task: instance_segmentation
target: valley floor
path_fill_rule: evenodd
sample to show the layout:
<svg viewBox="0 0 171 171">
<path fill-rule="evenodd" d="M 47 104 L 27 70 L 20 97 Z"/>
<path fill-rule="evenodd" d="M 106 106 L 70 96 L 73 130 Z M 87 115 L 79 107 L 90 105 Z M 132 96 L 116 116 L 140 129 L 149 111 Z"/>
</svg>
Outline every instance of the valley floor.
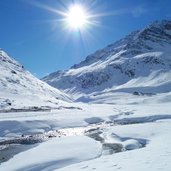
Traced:
<svg viewBox="0 0 171 171">
<path fill-rule="evenodd" d="M 169 103 L 126 105 L 106 104 L 87 104 L 80 103 L 76 104 L 83 109 L 65 109 L 40 112 L 0 113 L 0 141 L 8 140 L 16 138 L 20 138 L 27 135 L 44 134 L 49 131 L 54 132 L 61 131 L 61 135 L 50 139 L 47 141 L 30 145 L 25 144 L 19 145 L 14 144 L 12 145 L 0 146 L 1 150 L 0 157 L 0 171 L 21 171 L 25 170 L 30 171 L 39 171 L 37 170 L 50 171 L 59 170 L 63 171 L 74 170 L 72 171 L 80 170 L 91 171 L 89 170 L 108 171 L 120 170 L 129 171 L 137 170 L 142 171 L 148 170 L 153 171 L 159 170 L 170 171 L 171 169 L 171 136 L 170 132 L 171 128 L 171 108 Z M 11 149 L 14 151 L 16 145 L 17 149 L 15 154 L 10 156 L 4 154 L 4 150 Z M 8 159 L 4 160 L 6 156 Z"/>
</svg>

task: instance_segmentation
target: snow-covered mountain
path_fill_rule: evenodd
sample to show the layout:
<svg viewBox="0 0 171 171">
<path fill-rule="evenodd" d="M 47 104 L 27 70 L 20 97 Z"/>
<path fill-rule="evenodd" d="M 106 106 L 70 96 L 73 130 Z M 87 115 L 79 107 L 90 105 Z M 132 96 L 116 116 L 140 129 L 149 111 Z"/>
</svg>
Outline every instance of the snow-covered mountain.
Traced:
<svg viewBox="0 0 171 171">
<path fill-rule="evenodd" d="M 25 70 L 23 66 L 18 63 L 18 62 L 11 58 L 2 50 L 0 50 L 0 109 L 22 108 L 35 107 L 41 107 L 54 106 L 54 107 L 60 104 L 61 103 L 66 103 L 63 101 L 69 101 L 69 97 L 65 94 L 54 88 L 34 77 L 32 74 Z"/>
<path fill-rule="evenodd" d="M 96 96 L 102 93 L 112 92 L 124 92 L 133 93 L 134 95 L 147 94 L 166 93 L 171 91 L 171 21 L 164 20 L 154 22 L 145 28 L 141 30 L 133 32 L 129 35 L 113 44 L 109 45 L 103 49 L 97 51 L 91 55 L 87 56 L 85 60 L 73 66 L 69 70 L 63 71 L 58 71 L 51 74 L 41 79 L 54 87 L 55 87 L 73 95 L 77 100 L 84 96 Z"/>
</svg>

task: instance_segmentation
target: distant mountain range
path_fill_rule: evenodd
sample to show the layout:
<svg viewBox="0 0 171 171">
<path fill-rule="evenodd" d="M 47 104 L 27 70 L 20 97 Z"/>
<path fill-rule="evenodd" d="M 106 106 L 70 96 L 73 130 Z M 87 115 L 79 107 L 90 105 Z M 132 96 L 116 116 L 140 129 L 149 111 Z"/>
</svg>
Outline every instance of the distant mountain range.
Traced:
<svg viewBox="0 0 171 171">
<path fill-rule="evenodd" d="M 109 92 L 124 92 L 136 94 L 147 94 L 166 93 L 171 91 L 171 21 L 165 20 L 154 22 L 148 26 L 141 30 L 135 31 L 129 35 L 122 39 L 114 43 L 109 45 L 103 49 L 101 49 L 92 54 L 87 56 L 85 60 L 73 66 L 68 70 L 62 71 L 58 71 L 50 74 L 43 78 L 42 80 L 50 85 L 63 91 L 71 95 L 78 101 L 82 101 L 82 96 L 90 96 L 88 97 L 96 96 L 99 94 Z"/>
</svg>

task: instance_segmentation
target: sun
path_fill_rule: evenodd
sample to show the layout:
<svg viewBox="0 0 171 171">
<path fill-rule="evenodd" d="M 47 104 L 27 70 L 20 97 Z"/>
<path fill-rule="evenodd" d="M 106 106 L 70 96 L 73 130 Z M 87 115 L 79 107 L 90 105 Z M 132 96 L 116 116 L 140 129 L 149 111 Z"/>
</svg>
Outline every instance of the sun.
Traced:
<svg viewBox="0 0 171 171">
<path fill-rule="evenodd" d="M 85 27 L 88 22 L 88 15 L 86 11 L 83 7 L 84 6 L 78 5 L 72 5 L 69 9 L 69 10 L 66 16 L 66 20 L 69 26 L 70 27 L 74 29 L 81 29 Z"/>
<path fill-rule="evenodd" d="M 53 13 L 56 15 L 56 19 L 50 20 L 48 21 L 52 22 L 52 25 L 53 29 L 56 28 L 61 27 L 63 30 L 69 32 L 67 33 L 72 33 L 75 35 L 79 35 L 83 36 L 83 34 L 87 34 L 91 35 L 90 30 L 92 30 L 93 27 L 99 27 L 101 22 L 99 21 L 99 17 L 109 15 L 105 13 L 100 14 L 95 11 L 92 7 L 94 3 L 92 4 L 88 1 L 83 2 L 85 3 L 77 3 L 72 0 L 72 2 L 68 3 L 67 2 L 63 3 L 60 2 L 60 6 L 58 8 L 39 3 L 36 1 L 32 4 L 34 5 L 45 10 Z M 91 38 L 93 36 L 92 34 Z"/>
</svg>

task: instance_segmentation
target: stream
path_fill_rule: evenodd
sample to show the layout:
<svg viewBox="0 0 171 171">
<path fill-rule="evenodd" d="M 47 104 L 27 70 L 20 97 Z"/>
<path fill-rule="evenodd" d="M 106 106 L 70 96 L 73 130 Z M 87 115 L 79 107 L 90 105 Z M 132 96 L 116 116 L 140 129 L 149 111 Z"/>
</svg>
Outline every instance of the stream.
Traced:
<svg viewBox="0 0 171 171">
<path fill-rule="evenodd" d="M 5 140 L 1 140 L 0 143 L 0 164 L 7 161 L 15 155 L 22 152 L 30 149 L 38 145 L 39 143 L 47 141 L 52 138 L 56 137 L 61 138 L 59 137 L 74 136 L 87 136 L 101 143 L 102 145 L 102 155 L 109 155 L 115 153 L 122 152 L 123 148 L 122 144 L 118 143 L 107 143 L 101 134 L 103 133 L 104 129 L 115 125 L 115 124 L 111 122 L 105 123 L 107 122 L 103 122 L 101 123 L 95 124 L 91 124 L 85 127 L 83 127 L 65 128 L 53 131 L 45 132 L 44 134 L 24 135 L 20 136 L 22 137 L 11 139 Z"/>
</svg>

